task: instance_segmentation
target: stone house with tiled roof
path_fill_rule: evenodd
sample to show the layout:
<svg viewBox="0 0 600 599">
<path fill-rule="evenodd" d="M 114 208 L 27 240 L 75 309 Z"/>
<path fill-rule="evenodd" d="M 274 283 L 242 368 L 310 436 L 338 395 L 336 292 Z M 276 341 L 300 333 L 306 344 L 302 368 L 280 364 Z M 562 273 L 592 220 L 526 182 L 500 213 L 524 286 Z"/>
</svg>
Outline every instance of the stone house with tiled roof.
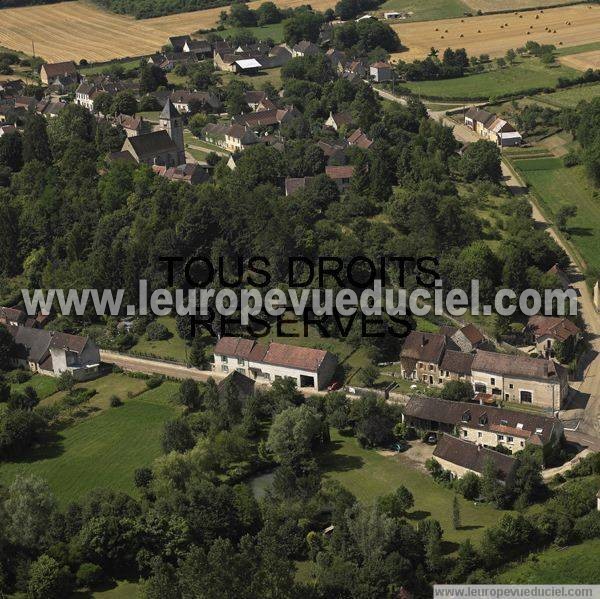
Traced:
<svg viewBox="0 0 600 599">
<path fill-rule="evenodd" d="M 15 352 L 11 359 L 11 364 L 16 367 L 24 367 L 41 374 L 52 376 L 58 376 L 66 371 L 71 372 L 76 380 L 87 380 L 98 375 L 100 364 L 100 355 L 97 347 L 92 340 L 87 337 L 23 326 L 6 326 L 15 341 Z"/>
<path fill-rule="evenodd" d="M 497 480 L 504 484 L 509 484 L 513 477 L 518 461 L 513 457 L 462 439 L 444 433 L 439 439 L 432 456 L 445 470 L 449 470 L 455 477 L 460 478 L 470 471 L 480 476 L 489 460 L 493 463 Z"/>
<path fill-rule="evenodd" d="M 478 350 L 472 364 L 472 380 L 475 391 L 482 393 L 490 393 L 498 398 L 498 400 L 531 404 L 555 410 L 560 410 L 569 390 L 566 369 L 551 359 L 535 358 L 520 354 L 514 355 Z"/>
<path fill-rule="evenodd" d="M 68 78 L 76 80 L 78 75 L 76 66 L 73 61 L 68 61 L 64 62 L 43 64 L 40 69 L 40 80 L 44 85 L 48 85 L 58 77 Z"/>
<path fill-rule="evenodd" d="M 562 343 L 572 340 L 575 344 L 581 336 L 581 329 L 566 317 L 557 317 L 538 314 L 530 317 L 524 331 L 524 333 L 532 338 L 535 344 L 537 351 L 546 358 L 551 358 L 554 354 L 553 348 L 557 341 Z"/>
<path fill-rule="evenodd" d="M 412 396 L 403 409 L 403 420 L 409 425 L 421 430 L 432 430 L 455 434 L 461 438 L 491 448 L 496 448 L 499 444 L 513 453 L 521 450 L 530 445 L 543 448 L 546 453 L 560 443 L 564 433 L 563 425 L 559 419 L 532 412 L 519 411 L 472 402 L 459 402 L 424 396 Z"/>
<path fill-rule="evenodd" d="M 278 378 L 290 378 L 294 380 L 298 387 L 305 388 L 322 389 L 330 382 L 337 366 L 337 358 L 328 351 L 317 349 L 283 344 L 275 342 L 271 342 L 267 345 L 260 344 L 254 340 L 237 337 L 222 337 L 217 343 L 214 350 L 214 360 L 212 368 L 215 372 L 226 373 L 237 371 L 258 382 L 269 383 Z"/>
</svg>

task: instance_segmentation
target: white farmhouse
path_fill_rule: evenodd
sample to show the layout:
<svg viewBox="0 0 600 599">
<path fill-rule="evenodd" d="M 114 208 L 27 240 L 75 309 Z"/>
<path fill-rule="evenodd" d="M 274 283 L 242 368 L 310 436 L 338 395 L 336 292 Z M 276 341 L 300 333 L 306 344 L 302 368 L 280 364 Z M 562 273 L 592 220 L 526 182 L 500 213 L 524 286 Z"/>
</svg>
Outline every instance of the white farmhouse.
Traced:
<svg viewBox="0 0 600 599">
<path fill-rule="evenodd" d="M 323 389 L 330 381 L 337 366 L 337 358 L 328 351 L 304 347 L 295 346 L 272 342 L 267 346 L 260 344 L 253 340 L 236 337 L 222 337 L 215 346 L 213 370 L 220 373 L 228 373 L 237 371 L 259 382 L 268 383 L 279 378 L 290 378 L 296 381 L 297 386 L 304 388 Z"/>
</svg>

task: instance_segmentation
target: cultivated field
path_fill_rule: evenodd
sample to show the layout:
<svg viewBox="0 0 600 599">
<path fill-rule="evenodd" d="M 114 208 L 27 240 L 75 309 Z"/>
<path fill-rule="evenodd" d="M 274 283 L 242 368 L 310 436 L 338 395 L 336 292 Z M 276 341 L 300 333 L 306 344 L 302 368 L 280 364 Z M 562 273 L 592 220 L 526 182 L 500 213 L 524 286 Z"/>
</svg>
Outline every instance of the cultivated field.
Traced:
<svg viewBox="0 0 600 599">
<path fill-rule="evenodd" d="M 469 55 L 487 54 L 493 57 L 503 56 L 507 49 L 520 47 L 530 40 L 542 43 L 551 43 L 557 46 L 574 46 L 579 44 L 600 41 L 600 5 L 577 5 L 573 6 L 545 10 L 457 19 L 438 20 L 434 22 L 400 23 L 393 26 L 400 38 L 402 43 L 409 50 L 394 55 L 395 59 L 410 60 L 426 57 L 432 46 L 436 48 L 465 48 Z"/>
<path fill-rule="evenodd" d="M 228 7 L 222 7 L 143 20 L 102 11 L 93 4 L 80 1 L 0 10 L 0 45 L 31 54 L 33 41 L 35 45 L 35 53 L 49 61 L 79 60 L 84 58 L 90 61 L 104 61 L 116 58 L 149 54 L 157 50 L 166 43 L 169 36 L 192 33 L 197 30 L 213 27 L 216 23 L 220 12 Z M 314 9 L 325 9 L 333 6 L 336 0 L 315 0 L 310 2 Z M 305 0 L 278 0 L 278 6 L 288 7 L 306 4 Z M 261 0 L 249 3 L 249 7 L 257 7 Z"/>
<path fill-rule="evenodd" d="M 596 69 L 600 69 L 600 49 L 595 51 L 564 56 L 559 59 L 561 63 L 579 70 Z"/>
<path fill-rule="evenodd" d="M 485 13 L 490 13 L 509 10 L 517 10 L 531 8 L 535 8 L 539 6 L 558 6 L 568 4 L 573 0 L 465 0 L 469 7 L 476 11 L 480 10 Z"/>
</svg>

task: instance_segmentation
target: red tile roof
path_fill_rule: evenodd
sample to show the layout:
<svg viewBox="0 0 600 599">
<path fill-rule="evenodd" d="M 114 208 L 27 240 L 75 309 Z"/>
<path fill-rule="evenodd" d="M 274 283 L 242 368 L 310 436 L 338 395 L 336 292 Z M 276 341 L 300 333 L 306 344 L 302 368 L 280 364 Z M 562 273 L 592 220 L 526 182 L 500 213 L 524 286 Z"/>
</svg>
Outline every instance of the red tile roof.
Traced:
<svg viewBox="0 0 600 599">
<path fill-rule="evenodd" d="M 552 317 L 537 314 L 531 317 L 528 322 L 527 327 L 534 335 L 536 339 L 541 337 L 548 336 L 562 342 L 572 336 L 576 335 L 582 331 L 571 321 L 564 317 Z"/>
<path fill-rule="evenodd" d="M 354 166 L 350 165 L 345 166 L 326 166 L 326 175 L 332 179 L 349 179 L 353 176 L 354 172 Z"/>
<path fill-rule="evenodd" d="M 217 343 L 214 350 L 215 354 L 244 359 L 279 366 L 310 371 L 317 371 L 328 352 L 324 350 L 283 344 L 272 341 L 267 347 L 253 340 L 236 337 L 222 337 Z"/>
</svg>

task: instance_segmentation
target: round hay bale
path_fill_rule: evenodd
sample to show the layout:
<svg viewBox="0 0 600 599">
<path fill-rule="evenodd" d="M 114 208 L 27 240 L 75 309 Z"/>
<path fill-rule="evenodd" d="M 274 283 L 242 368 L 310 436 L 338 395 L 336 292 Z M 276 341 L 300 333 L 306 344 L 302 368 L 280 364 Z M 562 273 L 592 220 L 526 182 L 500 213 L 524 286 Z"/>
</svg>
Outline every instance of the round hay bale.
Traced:
<svg viewBox="0 0 600 599">
<path fill-rule="evenodd" d="M 561 41 L 557 43 L 560 45 L 563 45 L 563 42 Z"/>
<path fill-rule="evenodd" d="M 439 30 L 439 28 L 435 28 L 435 31 L 438 32 Z"/>
<path fill-rule="evenodd" d="M 535 19 L 537 19 L 535 20 L 539 19 L 539 15 L 536 15 Z"/>
<path fill-rule="evenodd" d="M 521 15 L 519 15 L 519 18 L 521 19 L 524 17 Z"/>
<path fill-rule="evenodd" d="M 478 30 L 477 33 L 481 33 L 481 30 Z"/>
<path fill-rule="evenodd" d="M 459 37 L 462 38 L 465 36 L 462 34 L 461 33 Z"/>
<path fill-rule="evenodd" d="M 448 33 L 448 31 L 446 28 L 445 33 Z"/>
<path fill-rule="evenodd" d="M 442 39 L 444 39 L 444 36 L 442 35 L 439 37 Z"/>
<path fill-rule="evenodd" d="M 530 32 L 528 31 L 527 30 L 526 35 L 530 35 Z"/>
</svg>

